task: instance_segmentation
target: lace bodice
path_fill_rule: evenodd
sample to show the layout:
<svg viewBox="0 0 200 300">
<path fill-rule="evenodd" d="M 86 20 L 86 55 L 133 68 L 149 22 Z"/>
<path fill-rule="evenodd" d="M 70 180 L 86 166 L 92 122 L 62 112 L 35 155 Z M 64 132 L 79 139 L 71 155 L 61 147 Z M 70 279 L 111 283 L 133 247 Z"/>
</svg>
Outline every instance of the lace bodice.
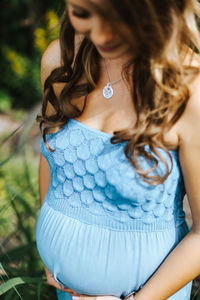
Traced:
<svg viewBox="0 0 200 300">
<path fill-rule="evenodd" d="M 111 144 L 110 139 L 112 135 L 92 128 L 74 119 L 70 119 L 61 130 L 56 133 L 47 135 L 47 141 L 50 147 L 56 151 L 50 152 L 45 145 L 41 137 L 41 152 L 46 158 L 49 164 L 51 173 L 51 181 L 48 192 L 46 196 L 48 202 L 54 208 L 72 216 L 79 215 L 81 209 L 81 216 L 88 222 L 94 222 L 108 226 L 112 223 L 126 225 L 131 227 L 133 223 L 139 229 L 144 225 L 165 224 L 172 222 L 178 224 L 184 220 L 185 214 L 182 208 L 182 201 L 185 194 L 185 189 L 179 163 L 177 151 L 170 150 L 173 161 L 173 168 L 171 173 L 164 183 L 156 186 L 151 185 L 142 181 L 134 168 L 129 163 L 124 153 L 124 147 L 126 142 L 118 144 Z M 149 165 L 147 161 L 141 159 L 140 163 L 144 169 L 149 169 Z M 158 172 L 162 173 L 164 169 L 163 163 L 159 162 Z M 163 155 L 170 165 L 169 157 L 160 149 Z"/>
</svg>

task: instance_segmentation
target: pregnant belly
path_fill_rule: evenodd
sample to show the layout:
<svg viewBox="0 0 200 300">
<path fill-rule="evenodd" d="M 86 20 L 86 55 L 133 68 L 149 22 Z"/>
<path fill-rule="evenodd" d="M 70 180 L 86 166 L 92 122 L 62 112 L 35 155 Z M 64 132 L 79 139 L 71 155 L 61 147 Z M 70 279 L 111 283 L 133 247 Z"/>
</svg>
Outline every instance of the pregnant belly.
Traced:
<svg viewBox="0 0 200 300">
<path fill-rule="evenodd" d="M 36 241 L 38 250 L 42 260 L 47 267 L 53 274 L 57 281 L 81 294 L 96 295 L 114 295 L 119 297 L 135 290 L 139 289 L 158 267 L 178 241 L 177 236 L 180 241 L 186 233 L 186 229 L 182 230 L 182 233 L 177 235 L 175 228 L 157 232 L 131 231 L 118 231 L 105 228 L 84 223 L 63 214 L 51 208 L 46 200 L 41 207 L 36 226 Z"/>
</svg>

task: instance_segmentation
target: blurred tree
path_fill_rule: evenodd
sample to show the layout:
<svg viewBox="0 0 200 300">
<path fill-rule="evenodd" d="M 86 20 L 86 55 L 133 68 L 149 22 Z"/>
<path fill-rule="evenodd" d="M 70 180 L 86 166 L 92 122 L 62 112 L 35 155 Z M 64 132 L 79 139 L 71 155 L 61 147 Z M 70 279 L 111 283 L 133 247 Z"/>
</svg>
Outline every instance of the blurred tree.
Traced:
<svg viewBox="0 0 200 300">
<path fill-rule="evenodd" d="M 10 108 L 29 108 L 37 102 L 41 100 L 40 75 L 40 61 L 42 53 L 50 42 L 51 41 L 59 36 L 59 20 L 64 10 L 65 5 L 64 0 L 59 1 L 47 0 L 9 0 L 11 1 L 1 0 L 0 9 L 0 35 L 1 39 L 0 58 L 0 67 L 1 71 L 0 84 L 0 111 L 4 111 Z"/>
</svg>

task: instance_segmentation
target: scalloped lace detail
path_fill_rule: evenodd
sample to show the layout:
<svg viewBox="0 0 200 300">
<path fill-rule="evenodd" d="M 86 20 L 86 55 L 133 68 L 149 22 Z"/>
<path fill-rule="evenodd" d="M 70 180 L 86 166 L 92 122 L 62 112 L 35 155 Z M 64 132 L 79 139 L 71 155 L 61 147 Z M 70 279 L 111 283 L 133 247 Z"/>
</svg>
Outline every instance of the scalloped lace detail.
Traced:
<svg viewBox="0 0 200 300">
<path fill-rule="evenodd" d="M 88 211 L 88 213 L 101 216 L 106 215 L 121 222 L 126 222 L 132 219 L 141 220 L 145 223 L 151 223 L 159 219 L 170 221 L 174 218 L 184 218 L 184 213 L 182 209 L 182 200 L 185 194 L 185 190 L 179 164 L 177 152 L 171 151 L 173 162 L 173 169 L 167 180 L 162 184 L 155 186 L 143 182 L 134 169 L 129 163 L 124 153 L 124 145 L 127 143 L 122 143 L 113 145 L 110 141 L 110 135 L 98 134 L 97 130 L 91 130 L 87 127 L 74 120 L 70 120 L 59 132 L 47 135 L 47 144 L 56 151 L 50 152 L 45 145 L 41 137 L 41 151 L 48 161 L 50 166 L 52 179 L 48 192 L 59 200 L 61 198 L 66 200 L 70 206 L 76 208 L 81 207 Z M 148 169 L 151 164 L 141 158 L 140 163 L 144 169 Z M 163 165 L 160 161 L 158 171 L 161 175 L 164 170 Z M 165 156 L 165 157 L 170 164 L 169 158 Z"/>
</svg>

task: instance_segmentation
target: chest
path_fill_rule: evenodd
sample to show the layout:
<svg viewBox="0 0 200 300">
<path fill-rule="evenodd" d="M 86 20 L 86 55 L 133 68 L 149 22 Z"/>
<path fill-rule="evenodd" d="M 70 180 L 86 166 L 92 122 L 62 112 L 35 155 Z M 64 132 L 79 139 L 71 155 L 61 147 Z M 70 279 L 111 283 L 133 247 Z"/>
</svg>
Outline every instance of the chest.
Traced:
<svg viewBox="0 0 200 300">
<path fill-rule="evenodd" d="M 99 81 L 95 89 L 87 96 L 87 100 L 86 105 L 82 114 L 75 119 L 86 125 L 97 130 L 111 134 L 115 131 L 118 131 L 130 128 L 134 128 L 133 127 L 136 121 L 136 114 L 132 98 L 132 94 L 131 87 L 123 80 L 119 81 L 112 85 L 113 91 L 113 95 L 110 99 L 106 99 L 103 95 L 103 89 L 107 83 L 105 76 L 102 76 Z M 177 149 L 179 144 L 179 140 L 177 132 L 176 125 L 174 125 L 169 131 L 165 133 L 164 138 L 166 145 L 168 145 L 169 149 Z M 80 110 L 83 109 L 85 97 L 73 98 L 73 104 L 77 105 Z M 58 85 L 55 87 L 55 91 L 58 96 L 64 86 Z"/>
</svg>

